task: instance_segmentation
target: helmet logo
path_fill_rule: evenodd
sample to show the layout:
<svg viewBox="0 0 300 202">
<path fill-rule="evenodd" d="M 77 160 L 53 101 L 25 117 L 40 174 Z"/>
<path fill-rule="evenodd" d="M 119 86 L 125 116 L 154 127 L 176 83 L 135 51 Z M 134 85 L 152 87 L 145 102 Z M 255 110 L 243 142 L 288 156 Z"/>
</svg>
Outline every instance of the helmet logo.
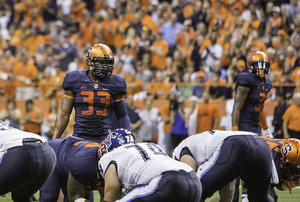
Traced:
<svg viewBox="0 0 300 202">
<path fill-rule="evenodd" d="M 287 154 L 292 151 L 292 146 L 290 144 L 286 144 L 281 150 L 281 152 L 284 158 L 286 158 Z"/>
<path fill-rule="evenodd" d="M 90 55 L 91 51 L 93 48 L 92 47 L 90 48 L 89 49 L 86 54 L 86 59 L 90 60 Z"/>
</svg>

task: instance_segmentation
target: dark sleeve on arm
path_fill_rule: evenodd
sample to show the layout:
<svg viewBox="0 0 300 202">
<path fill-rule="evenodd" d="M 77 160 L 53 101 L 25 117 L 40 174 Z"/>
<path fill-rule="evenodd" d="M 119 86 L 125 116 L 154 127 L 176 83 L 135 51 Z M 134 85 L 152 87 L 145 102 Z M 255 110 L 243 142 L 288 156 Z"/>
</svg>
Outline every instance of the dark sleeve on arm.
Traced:
<svg viewBox="0 0 300 202">
<path fill-rule="evenodd" d="M 118 121 L 119 127 L 129 129 L 127 130 L 131 130 L 130 125 L 130 120 L 128 116 L 127 111 L 126 105 L 123 99 L 122 101 L 116 102 L 116 107 L 115 105 L 114 111 Z"/>
</svg>

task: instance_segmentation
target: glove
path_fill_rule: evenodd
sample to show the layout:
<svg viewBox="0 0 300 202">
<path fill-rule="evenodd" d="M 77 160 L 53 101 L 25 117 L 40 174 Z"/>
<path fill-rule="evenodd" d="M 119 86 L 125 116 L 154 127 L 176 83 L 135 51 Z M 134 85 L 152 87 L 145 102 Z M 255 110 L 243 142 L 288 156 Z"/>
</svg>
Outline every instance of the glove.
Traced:
<svg viewBox="0 0 300 202">
<path fill-rule="evenodd" d="M 274 138 L 269 128 L 265 129 L 262 131 L 264 132 L 263 136 L 270 138 Z"/>
</svg>

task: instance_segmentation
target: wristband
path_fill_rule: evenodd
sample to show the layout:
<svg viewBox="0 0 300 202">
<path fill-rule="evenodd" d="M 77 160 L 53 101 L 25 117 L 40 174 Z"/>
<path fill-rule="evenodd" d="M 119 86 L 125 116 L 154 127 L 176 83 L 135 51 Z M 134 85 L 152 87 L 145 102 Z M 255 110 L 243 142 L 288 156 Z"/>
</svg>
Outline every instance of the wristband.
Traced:
<svg viewBox="0 0 300 202">
<path fill-rule="evenodd" d="M 232 131 L 238 131 L 238 126 L 232 126 Z"/>
</svg>

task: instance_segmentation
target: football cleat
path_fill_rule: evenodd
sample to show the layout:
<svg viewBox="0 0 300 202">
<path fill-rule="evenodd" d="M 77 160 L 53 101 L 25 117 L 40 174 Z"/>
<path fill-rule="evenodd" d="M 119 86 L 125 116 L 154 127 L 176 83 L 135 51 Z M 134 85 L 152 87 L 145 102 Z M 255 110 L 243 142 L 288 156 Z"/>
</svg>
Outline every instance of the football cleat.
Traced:
<svg viewBox="0 0 300 202">
<path fill-rule="evenodd" d="M 290 139 L 285 140 L 281 146 L 280 145 L 279 151 L 281 163 L 280 167 L 281 167 L 287 180 L 294 180 L 300 177 L 300 140 L 294 138 L 290 138 Z"/>
<path fill-rule="evenodd" d="M 250 65 L 249 71 L 254 75 L 259 77 L 260 78 L 265 78 L 263 77 L 267 74 L 269 74 L 270 69 L 270 65 L 269 58 L 266 53 L 259 51 L 255 51 L 257 52 L 253 52 L 250 58 L 249 63 L 249 67 Z"/>
<path fill-rule="evenodd" d="M 111 50 L 107 45 L 101 44 L 95 44 L 90 48 L 86 54 L 85 62 L 87 66 L 87 67 L 92 73 L 101 78 L 106 78 L 110 77 L 113 71 L 114 65 L 114 59 L 113 54 Z"/>
<path fill-rule="evenodd" d="M 99 149 L 98 153 L 100 158 L 105 154 L 108 152 L 112 151 L 112 150 L 121 146 L 125 144 L 134 143 L 136 143 L 134 135 L 128 130 L 123 128 L 119 128 L 121 129 L 116 129 L 112 131 L 112 132 L 108 134 L 104 141 L 104 145 Z"/>
</svg>

